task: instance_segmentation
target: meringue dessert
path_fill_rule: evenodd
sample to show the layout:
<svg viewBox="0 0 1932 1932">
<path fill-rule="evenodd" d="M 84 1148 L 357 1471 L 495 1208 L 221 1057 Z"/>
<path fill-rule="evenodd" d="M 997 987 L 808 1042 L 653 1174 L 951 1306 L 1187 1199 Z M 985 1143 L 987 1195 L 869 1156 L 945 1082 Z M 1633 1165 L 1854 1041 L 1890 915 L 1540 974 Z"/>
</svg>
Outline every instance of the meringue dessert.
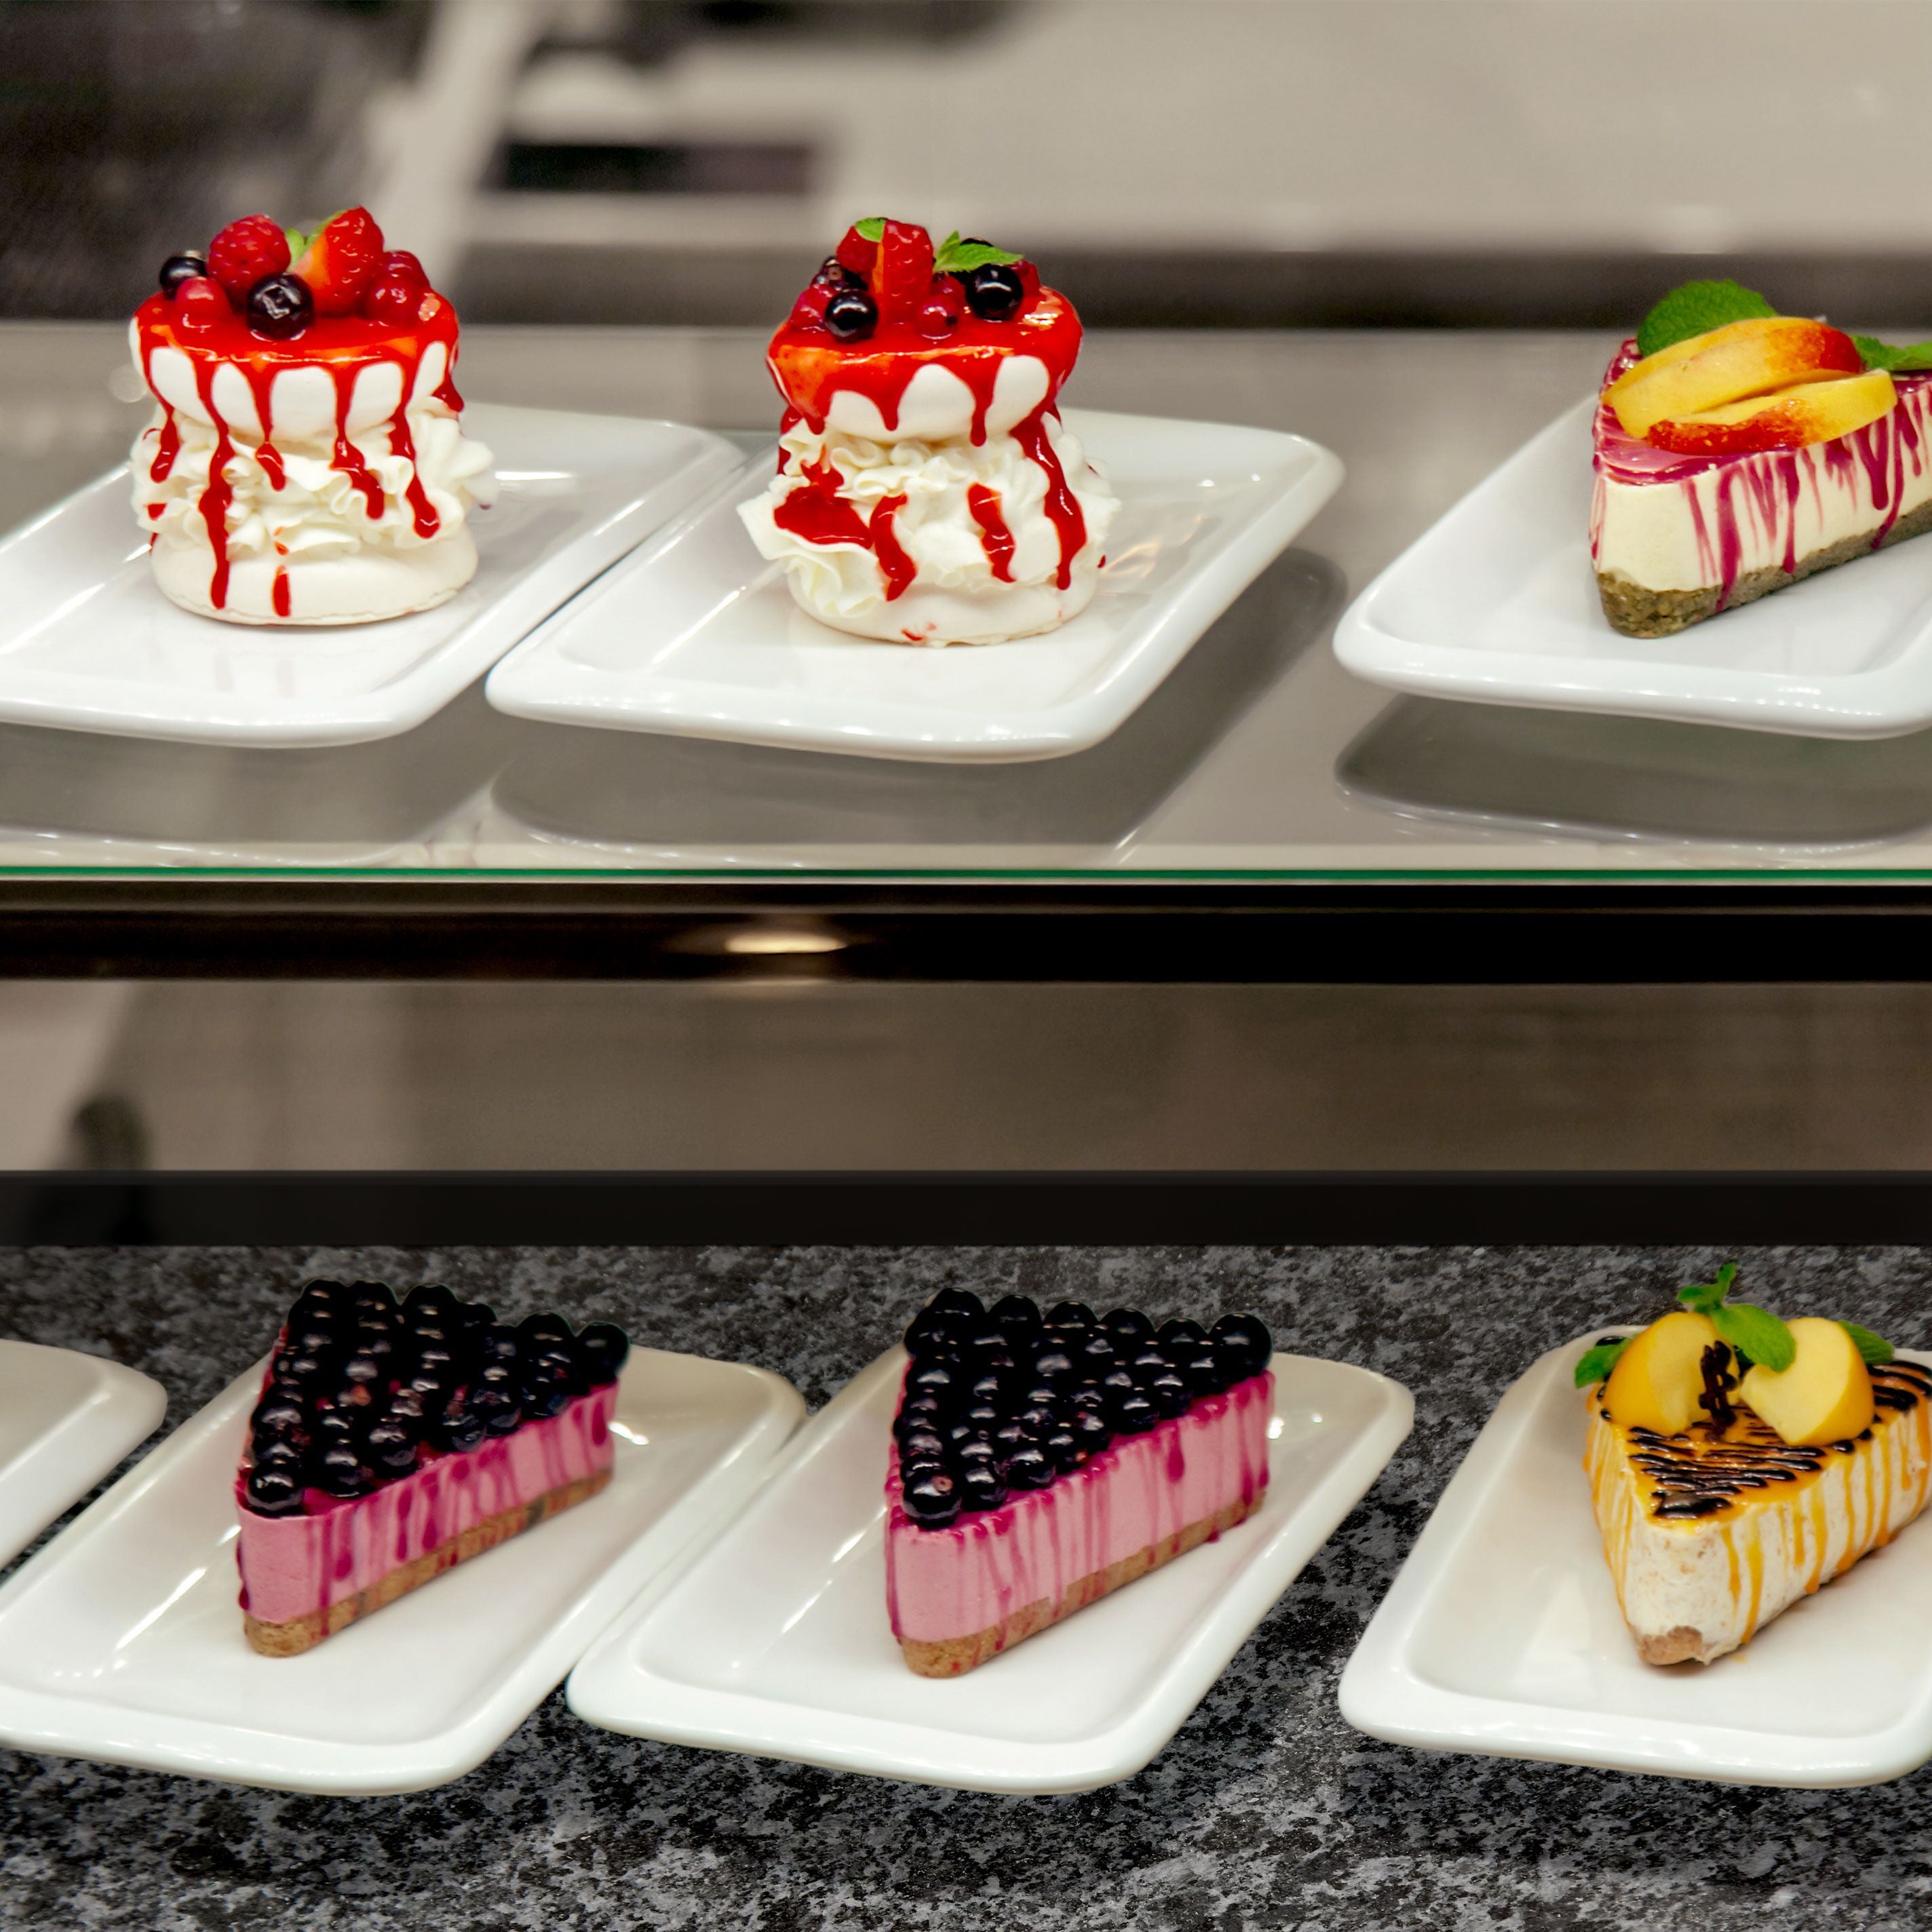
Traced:
<svg viewBox="0 0 1932 1932">
<path fill-rule="evenodd" d="M 880 218 L 851 228 L 772 339 L 767 363 L 785 404 L 778 472 L 764 494 L 740 508 L 762 556 L 782 565 L 800 608 L 825 624 L 858 636 L 915 644 L 989 644 L 1047 632 L 1078 614 L 1094 598 L 1118 502 L 1060 416 L 1057 400 L 1082 344 L 1079 320 L 1065 297 L 1041 285 L 1031 262 L 984 242 L 951 236 L 937 250 L 923 227 Z"/>
<path fill-rule="evenodd" d="M 1766 1624 L 1886 1543 L 1922 1510 L 1932 1490 L 1932 1370 L 1896 1359 L 1888 1343 L 1858 1325 L 1805 1316 L 1786 1323 L 1763 1310 L 1727 1300 L 1736 1268 L 1727 1264 L 1714 1282 L 1682 1289 L 1678 1307 L 1630 1338 L 1607 1337 L 1586 1353 L 1575 1373 L 1591 1404 L 1585 1463 L 1606 1558 L 1638 1655 L 1647 1664 L 1709 1663 L 1743 1646 Z"/>
<path fill-rule="evenodd" d="M 1729 281 L 1689 284 L 1664 297 L 1610 364 L 1595 417 L 1591 548 L 1604 613 L 1615 629 L 1632 638 L 1664 637 L 1823 570 L 1932 529 L 1932 344 L 1900 349 L 1809 319 L 1778 315 L 1763 297 Z"/>
<path fill-rule="evenodd" d="M 1268 1331 L 1252 1316 L 1224 1316 L 1209 1330 L 1189 1320 L 1155 1325 L 1141 1312 L 1118 1308 L 1098 1321 L 1084 1305 L 1062 1302 L 1042 1318 L 1031 1300 L 1008 1294 L 988 1311 L 971 1293 L 949 1288 L 934 1297 L 906 1331 L 908 1360 L 887 1464 L 886 1589 L 890 1623 L 910 1669 L 926 1677 L 955 1677 L 1243 1522 L 1266 1497 L 1273 1388 Z"/>
<path fill-rule="evenodd" d="M 295 1655 L 466 1561 L 598 1493 L 610 1481 L 615 1456 L 610 1424 L 628 1340 L 612 1324 L 592 1323 L 575 1333 L 560 1316 L 533 1315 L 514 1329 L 496 1323 L 493 1310 L 434 1286 L 415 1288 L 400 1305 L 386 1284 L 316 1280 L 303 1287 L 277 1340 L 235 1482 L 244 1630 L 253 1648 L 272 1658 Z"/>
<path fill-rule="evenodd" d="M 260 625 L 344 625 L 394 617 L 444 602 L 472 578 L 478 560 L 468 517 L 494 495 L 490 452 L 462 435 L 454 375 L 458 316 L 408 251 L 387 250 L 376 222 L 360 208 L 342 212 L 306 236 L 255 214 L 229 224 L 202 254 L 172 256 L 130 328 L 134 364 L 158 406 L 131 450 L 134 508 L 161 591 L 184 609 L 228 621 Z"/>
</svg>

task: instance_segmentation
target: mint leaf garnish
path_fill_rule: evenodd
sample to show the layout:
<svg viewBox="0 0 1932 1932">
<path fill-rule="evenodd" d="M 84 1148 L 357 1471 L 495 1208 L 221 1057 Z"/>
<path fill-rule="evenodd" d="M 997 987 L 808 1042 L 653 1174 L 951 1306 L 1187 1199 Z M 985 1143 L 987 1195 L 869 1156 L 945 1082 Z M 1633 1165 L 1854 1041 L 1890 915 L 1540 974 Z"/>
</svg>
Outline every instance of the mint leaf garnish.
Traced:
<svg viewBox="0 0 1932 1932">
<path fill-rule="evenodd" d="M 1693 1312 L 1708 1314 L 1723 1303 L 1738 1273 L 1737 1264 L 1727 1262 L 1719 1268 L 1715 1280 L 1708 1283 L 1687 1285 L 1679 1289 L 1677 1299 Z"/>
<path fill-rule="evenodd" d="M 1692 281 L 1670 291 L 1650 310 L 1638 330 L 1636 341 L 1640 356 L 1646 357 L 1670 346 L 1738 320 L 1774 316 L 1778 313 L 1764 297 L 1730 279 Z"/>
<path fill-rule="evenodd" d="M 1720 1304 L 1708 1312 L 1720 1337 L 1736 1352 L 1777 1374 L 1790 1368 L 1796 1357 L 1796 1342 L 1785 1323 L 1768 1311 L 1752 1304 Z"/>
<path fill-rule="evenodd" d="M 1877 1366 L 1893 1360 L 1894 1354 L 1893 1346 L 1878 1335 L 1856 1323 L 1847 1322 L 1840 1324 L 1853 1342 L 1867 1366 Z"/>
<path fill-rule="evenodd" d="M 1631 1337 L 1618 1337 L 1598 1342 L 1587 1351 L 1577 1363 L 1574 1373 L 1574 1385 L 1580 1389 L 1588 1388 L 1606 1379 Z"/>
<path fill-rule="evenodd" d="M 1888 344 L 1876 338 L 1856 334 L 1852 338 L 1868 368 L 1894 372 L 1907 372 L 1932 369 L 1932 341 L 1900 346 Z"/>
<path fill-rule="evenodd" d="M 854 231 L 863 239 L 876 244 L 881 241 L 886 218 L 866 218 L 853 224 Z"/>
<path fill-rule="evenodd" d="M 1786 1324 L 1769 1311 L 1751 1304 L 1729 1303 L 1726 1298 L 1738 1272 L 1736 1263 L 1726 1263 L 1719 1268 L 1714 1282 L 1687 1286 L 1679 1290 L 1678 1300 L 1692 1312 L 1708 1316 L 1725 1342 L 1752 1364 L 1761 1364 L 1774 1372 L 1782 1373 L 1795 1360 L 1796 1344 Z"/>
<path fill-rule="evenodd" d="M 979 241 L 964 242 L 956 230 L 936 252 L 934 274 L 964 274 L 982 266 L 994 265 L 1009 266 L 1019 262 L 1023 257 Z"/>
</svg>

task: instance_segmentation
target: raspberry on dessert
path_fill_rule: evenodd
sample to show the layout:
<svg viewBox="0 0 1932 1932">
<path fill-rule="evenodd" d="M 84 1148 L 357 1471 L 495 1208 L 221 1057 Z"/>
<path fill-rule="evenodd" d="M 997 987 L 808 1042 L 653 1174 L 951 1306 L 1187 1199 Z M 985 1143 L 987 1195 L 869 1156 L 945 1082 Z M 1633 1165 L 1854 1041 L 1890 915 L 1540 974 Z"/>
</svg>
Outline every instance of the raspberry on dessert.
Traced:
<svg viewBox="0 0 1932 1932">
<path fill-rule="evenodd" d="M 310 286 L 316 314 L 326 316 L 346 315 L 355 311 L 380 266 L 386 265 L 382 230 L 366 209 L 358 206 L 339 212 L 316 230 L 293 263 L 293 271 Z"/>
<path fill-rule="evenodd" d="M 208 250 L 208 272 L 237 305 L 244 301 L 250 289 L 265 277 L 278 274 L 289 268 L 291 258 L 287 233 L 266 214 L 244 216 L 220 230 Z"/>
</svg>

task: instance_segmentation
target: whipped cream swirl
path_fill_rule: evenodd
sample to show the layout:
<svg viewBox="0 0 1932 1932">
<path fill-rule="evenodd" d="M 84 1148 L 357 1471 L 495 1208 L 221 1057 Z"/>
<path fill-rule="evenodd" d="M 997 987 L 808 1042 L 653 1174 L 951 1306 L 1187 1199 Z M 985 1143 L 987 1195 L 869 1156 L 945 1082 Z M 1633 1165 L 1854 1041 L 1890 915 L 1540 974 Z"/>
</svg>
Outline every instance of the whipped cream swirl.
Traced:
<svg viewBox="0 0 1932 1932">
<path fill-rule="evenodd" d="M 741 516 L 763 556 L 784 566 L 795 599 L 812 615 L 838 629 L 891 640 L 932 644 L 992 642 L 1032 634 L 1065 622 L 1090 602 L 1118 502 L 1075 435 L 1049 410 L 1032 418 L 1084 525 L 1084 538 L 1072 556 L 1063 555 L 1064 520 L 1056 522 L 1050 500 L 1060 479 L 1012 434 L 991 433 L 976 446 L 966 436 L 880 442 L 830 427 L 820 432 L 800 421 L 782 436 L 782 467 L 762 495 L 740 506 Z M 848 506 L 866 538 L 840 536 L 832 521 L 815 530 L 790 502 L 814 496 Z"/>
</svg>

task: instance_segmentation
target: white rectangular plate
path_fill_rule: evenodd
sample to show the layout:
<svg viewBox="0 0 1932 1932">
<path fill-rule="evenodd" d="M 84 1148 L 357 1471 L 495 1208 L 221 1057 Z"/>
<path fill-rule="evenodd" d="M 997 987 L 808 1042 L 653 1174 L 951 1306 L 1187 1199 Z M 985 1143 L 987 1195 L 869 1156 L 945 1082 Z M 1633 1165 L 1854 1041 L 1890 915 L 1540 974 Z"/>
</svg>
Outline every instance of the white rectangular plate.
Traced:
<svg viewBox="0 0 1932 1932">
<path fill-rule="evenodd" d="M 950 1786 L 1032 1794 L 1090 1789 L 1131 1775 L 1154 1757 L 1197 1706 L 1238 1648 L 1386 1465 L 1412 1426 L 1413 1402 L 1401 1386 L 1347 1365 L 1280 1354 L 1272 1362 L 1276 1382 L 1267 1502 L 1248 1522 L 956 1680 L 929 1680 L 910 1671 L 889 1626 L 884 1592 L 883 1484 L 886 1443 L 905 1358 L 896 1347 L 856 1377 L 807 1426 L 750 1507 L 676 1576 L 640 1602 L 584 1658 L 567 1687 L 572 1709 L 594 1724 L 636 1735 Z"/>
<path fill-rule="evenodd" d="M 0 542 L 0 720 L 192 742 L 315 746 L 364 742 L 411 730 L 448 703 L 542 620 L 740 460 L 734 447 L 709 432 L 676 424 L 478 404 L 465 412 L 465 428 L 493 450 L 500 478 L 498 501 L 473 521 L 481 566 L 469 586 L 436 609 L 376 624 L 287 629 L 232 624 L 181 610 L 154 586 L 143 539 L 134 527 L 125 466 L 91 484 Z"/>
<path fill-rule="evenodd" d="M 421 1789 L 458 1778 L 488 1756 L 557 1683 L 612 1616 L 689 1541 L 739 1504 L 804 1412 L 796 1391 L 764 1370 L 661 1352 L 634 1350 L 620 1380 L 614 1477 L 600 1495 L 443 1576 L 294 1658 L 258 1656 L 245 1642 L 238 1606 L 232 1480 L 262 1370 L 250 1369 L 0 1588 L 0 1742 L 21 1748 L 295 1790 L 364 1795 Z"/>
<path fill-rule="evenodd" d="M 1312 442 L 1267 430 L 1072 410 L 1066 416 L 1122 500 L 1098 594 L 1086 612 L 1054 632 L 998 646 L 913 648 L 850 637 L 821 626 L 795 607 L 780 567 L 758 556 L 736 508 L 763 489 L 775 463 L 775 446 L 526 640 L 490 674 L 486 694 L 504 712 L 542 720 L 896 758 L 977 764 L 1034 760 L 1078 752 L 1108 736 L 1159 685 L 1201 635 L 1325 502 L 1342 478 L 1340 460 Z"/>
<path fill-rule="evenodd" d="M 165 1412 L 166 1393 L 158 1382 L 134 1370 L 88 1354 L 20 1342 L 0 1340 L 0 1568 L 6 1564 L 158 1426 Z"/>
<path fill-rule="evenodd" d="M 1342 619 L 1334 647 L 1346 668 L 1371 682 L 1422 695 L 1706 723 L 1818 737 L 1868 739 L 1903 734 L 1932 724 L 1932 544 L 1910 541 L 1839 567 L 1665 638 L 1641 640 L 1618 634 L 1603 616 L 1588 552 L 1592 400 L 1567 412 L 1484 481 L 1373 581 Z"/>
<path fill-rule="evenodd" d="M 1897 1778 L 1932 1756 L 1932 1522 L 1913 1524 L 1891 1546 L 1773 1621 L 1747 1647 L 1710 1665 L 1657 1669 L 1642 1664 L 1621 1616 L 1581 1464 L 1587 1418 L 1573 1369 L 1594 1335 L 1547 1353 L 1507 1393 L 1449 1485 L 1346 1668 L 1339 1690 L 1343 1717 L 1370 1736 L 1414 1746 L 1743 1784 L 1838 1787 Z"/>
</svg>

